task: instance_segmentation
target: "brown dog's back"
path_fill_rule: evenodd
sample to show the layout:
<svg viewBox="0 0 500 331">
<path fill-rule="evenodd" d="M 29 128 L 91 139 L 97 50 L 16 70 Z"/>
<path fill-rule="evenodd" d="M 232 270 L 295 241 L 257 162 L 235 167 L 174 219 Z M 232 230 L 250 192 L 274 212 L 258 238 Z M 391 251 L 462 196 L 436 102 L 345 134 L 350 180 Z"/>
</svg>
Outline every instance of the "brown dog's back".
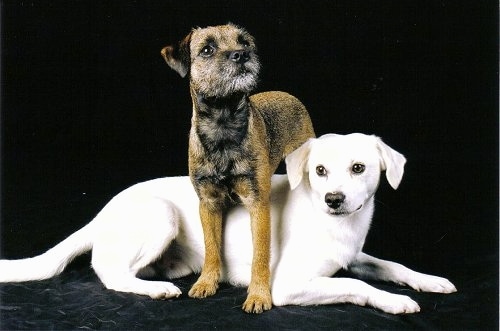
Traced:
<svg viewBox="0 0 500 331">
<path fill-rule="evenodd" d="M 269 148 L 270 163 L 272 173 L 276 169 L 282 159 L 305 142 L 306 140 L 315 136 L 314 130 L 308 113 L 304 105 L 296 98 L 288 93 L 277 91 L 269 91 L 250 96 L 251 107 L 261 116 L 265 123 Z"/>
</svg>

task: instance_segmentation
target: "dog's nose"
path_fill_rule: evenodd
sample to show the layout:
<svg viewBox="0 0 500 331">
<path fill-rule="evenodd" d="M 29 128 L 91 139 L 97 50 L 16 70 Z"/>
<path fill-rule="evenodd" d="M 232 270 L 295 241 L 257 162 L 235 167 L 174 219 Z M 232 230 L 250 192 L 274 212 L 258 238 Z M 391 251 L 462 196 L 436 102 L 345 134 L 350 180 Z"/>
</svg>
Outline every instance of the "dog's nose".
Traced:
<svg viewBox="0 0 500 331">
<path fill-rule="evenodd" d="M 327 205 L 331 208 L 336 209 L 340 207 L 345 200 L 345 196 L 343 193 L 339 192 L 335 192 L 331 193 L 327 193 L 325 196 L 325 201 Z"/>
<path fill-rule="evenodd" d="M 230 60 L 237 63 L 243 63 L 247 62 L 250 58 L 250 54 L 248 51 L 244 50 L 238 50 L 230 52 L 229 57 Z"/>
</svg>

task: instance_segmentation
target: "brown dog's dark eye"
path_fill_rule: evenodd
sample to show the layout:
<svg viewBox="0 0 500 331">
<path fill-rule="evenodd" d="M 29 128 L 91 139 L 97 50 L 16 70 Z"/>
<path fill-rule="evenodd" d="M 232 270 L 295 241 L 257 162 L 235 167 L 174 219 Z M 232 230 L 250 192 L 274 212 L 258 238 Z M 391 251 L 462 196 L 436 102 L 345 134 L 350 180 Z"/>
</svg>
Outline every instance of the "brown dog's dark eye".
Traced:
<svg viewBox="0 0 500 331">
<path fill-rule="evenodd" d="M 356 174 L 360 174 L 364 172 L 365 170 L 365 165 L 360 163 L 356 163 L 352 166 L 351 171 Z"/>
<path fill-rule="evenodd" d="M 208 57 L 212 56 L 215 50 L 214 46 L 208 45 L 201 50 L 200 55 L 204 57 Z"/>
<path fill-rule="evenodd" d="M 327 172 L 325 168 L 323 167 L 325 166 L 319 165 L 316 168 L 316 172 L 318 176 L 326 176 Z"/>
<path fill-rule="evenodd" d="M 244 46 L 245 47 L 250 47 L 250 43 L 247 39 L 246 40 L 244 36 L 240 35 L 238 37 L 238 43 Z"/>
<path fill-rule="evenodd" d="M 241 44 L 245 47 L 250 47 L 250 43 L 248 41 L 244 40 L 243 40 L 239 43 Z"/>
</svg>

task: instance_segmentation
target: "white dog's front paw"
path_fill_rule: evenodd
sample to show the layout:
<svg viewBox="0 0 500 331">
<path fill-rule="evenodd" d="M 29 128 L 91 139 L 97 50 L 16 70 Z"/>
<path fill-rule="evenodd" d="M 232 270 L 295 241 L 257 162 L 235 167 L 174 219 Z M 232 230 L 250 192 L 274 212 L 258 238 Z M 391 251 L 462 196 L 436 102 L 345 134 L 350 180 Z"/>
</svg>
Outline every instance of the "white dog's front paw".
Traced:
<svg viewBox="0 0 500 331">
<path fill-rule="evenodd" d="M 377 297 L 372 299 L 370 303 L 373 307 L 377 308 L 387 313 L 396 314 L 416 313 L 420 311 L 420 308 L 418 304 L 408 296 L 392 294 L 385 292 L 381 295 L 377 295 Z"/>
<path fill-rule="evenodd" d="M 148 290 L 148 293 L 151 298 L 156 299 L 168 299 L 176 297 L 179 297 L 182 293 L 180 289 L 171 283 L 167 282 L 155 282 L 157 281 L 149 283 L 150 287 Z"/>
<path fill-rule="evenodd" d="M 414 289 L 418 291 L 426 292 L 443 293 L 452 293 L 457 291 L 456 287 L 448 279 L 436 276 L 429 275 L 423 274 L 419 274 L 411 280 L 408 285 Z"/>
</svg>

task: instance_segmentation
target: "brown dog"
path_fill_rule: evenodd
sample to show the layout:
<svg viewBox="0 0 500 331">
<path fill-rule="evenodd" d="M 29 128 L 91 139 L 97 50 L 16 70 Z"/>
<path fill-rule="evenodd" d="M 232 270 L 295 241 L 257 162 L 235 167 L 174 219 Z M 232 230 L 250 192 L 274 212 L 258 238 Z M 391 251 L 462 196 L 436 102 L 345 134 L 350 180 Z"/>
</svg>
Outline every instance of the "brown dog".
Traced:
<svg viewBox="0 0 500 331">
<path fill-rule="evenodd" d="M 189 74 L 193 111 L 189 145 L 189 174 L 200 200 L 199 208 L 205 240 L 205 260 L 200 277 L 189 292 L 190 297 L 202 298 L 216 293 L 221 271 L 221 246 L 223 213 L 231 203 L 242 202 L 250 213 L 253 244 L 252 274 L 247 298 L 242 308 L 247 312 L 259 313 L 272 307 L 269 264 L 270 258 L 270 179 L 282 159 L 314 134 L 310 118 L 303 104 L 294 97 L 284 92 L 267 92 L 249 96 L 256 85 L 260 66 L 253 37 L 243 29 L 232 24 L 194 29 L 177 45 L 164 47 L 161 52 L 168 65 L 183 77 Z"/>
</svg>

